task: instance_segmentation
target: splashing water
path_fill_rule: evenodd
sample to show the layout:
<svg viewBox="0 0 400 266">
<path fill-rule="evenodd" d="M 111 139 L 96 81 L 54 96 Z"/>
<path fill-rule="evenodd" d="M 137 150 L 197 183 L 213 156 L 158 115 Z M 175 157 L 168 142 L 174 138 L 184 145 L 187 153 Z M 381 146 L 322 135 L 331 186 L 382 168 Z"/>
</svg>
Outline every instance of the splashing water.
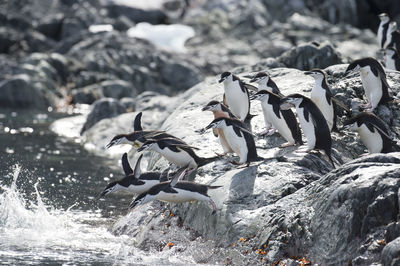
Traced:
<svg viewBox="0 0 400 266">
<path fill-rule="evenodd" d="M 22 194 L 17 188 L 16 182 L 21 170 L 20 166 L 16 166 L 13 172 L 13 183 L 8 187 L 1 184 L 0 189 L 4 191 L 0 194 L 0 262 L 14 262 L 17 257 L 18 261 L 57 262 L 99 262 L 115 262 L 129 245 L 128 236 L 115 236 L 108 232 L 106 226 L 106 220 L 98 213 L 92 212 L 72 211 L 70 207 L 67 211 L 58 210 L 46 206 L 43 202 L 37 187 L 39 183 L 35 183 L 36 202 L 26 202 Z"/>
</svg>

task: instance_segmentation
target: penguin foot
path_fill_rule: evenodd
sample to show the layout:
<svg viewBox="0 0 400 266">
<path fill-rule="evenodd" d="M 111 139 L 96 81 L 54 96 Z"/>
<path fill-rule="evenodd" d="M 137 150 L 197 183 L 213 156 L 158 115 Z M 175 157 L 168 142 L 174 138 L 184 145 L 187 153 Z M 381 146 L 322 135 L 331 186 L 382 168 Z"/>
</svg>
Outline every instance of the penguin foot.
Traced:
<svg viewBox="0 0 400 266">
<path fill-rule="evenodd" d="M 248 161 L 248 163 L 240 165 L 240 164 L 238 164 L 239 166 L 236 168 L 239 169 L 245 168 L 249 167 L 250 163 Z"/>
<path fill-rule="evenodd" d="M 305 146 L 303 146 L 303 148 L 296 150 L 295 153 L 309 153 L 312 149 L 309 148 Z M 300 147 L 302 147 L 301 145 Z"/>
<path fill-rule="evenodd" d="M 266 129 L 256 135 L 260 136 L 258 137 L 262 137 L 266 135 L 267 135 L 270 129 Z"/>
<path fill-rule="evenodd" d="M 372 104 L 370 103 L 365 103 L 367 104 L 362 104 L 361 107 L 367 109 L 368 109 L 372 108 Z"/>
<path fill-rule="evenodd" d="M 276 133 L 277 130 L 274 128 L 272 128 L 272 130 L 271 128 L 267 134 L 267 136 L 270 136 Z"/>
<path fill-rule="evenodd" d="M 368 152 L 366 153 L 364 153 L 360 155 L 360 157 L 364 157 L 370 155 L 370 153 Z"/>
<path fill-rule="evenodd" d="M 295 145 L 295 143 L 287 142 L 282 144 L 281 143 L 280 148 L 283 148 L 293 146 Z"/>
<path fill-rule="evenodd" d="M 222 153 L 219 153 L 215 152 L 216 155 L 220 157 L 225 156 L 229 153 L 226 152 Z"/>
</svg>

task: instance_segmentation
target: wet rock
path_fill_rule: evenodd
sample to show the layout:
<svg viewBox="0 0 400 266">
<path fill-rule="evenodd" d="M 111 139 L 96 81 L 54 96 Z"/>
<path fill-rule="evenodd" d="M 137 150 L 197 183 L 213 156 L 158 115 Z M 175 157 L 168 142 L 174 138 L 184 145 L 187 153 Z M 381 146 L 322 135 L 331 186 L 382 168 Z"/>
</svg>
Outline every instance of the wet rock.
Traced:
<svg viewBox="0 0 400 266">
<path fill-rule="evenodd" d="M 125 109 L 124 107 L 118 100 L 110 98 L 104 98 L 99 100 L 94 103 L 91 111 L 88 115 L 87 119 L 81 130 L 81 134 L 83 134 L 86 130 L 90 128 L 99 121 L 103 119 L 108 118 L 114 117 L 127 111 Z"/>
<path fill-rule="evenodd" d="M 383 265 L 398 265 L 400 262 L 400 237 L 397 238 L 389 243 L 388 244 L 383 250 L 382 253 L 382 261 Z"/>
<path fill-rule="evenodd" d="M 307 44 L 300 45 L 286 52 L 277 59 L 288 67 L 295 68 L 302 70 L 310 70 L 314 68 L 325 68 L 329 66 L 342 63 L 342 60 L 340 54 L 338 54 L 330 43 L 311 43 Z"/>
<path fill-rule="evenodd" d="M 49 103 L 44 94 L 44 92 L 33 86 L 32 81 L 27 75 L 17 75 L 10 78 L 2 80 L 0 83 L 0 105 L 5 107 L 18 108 L 29 108 L 42 110 L 48 107 Z"/>
<path fill-rule="evenodd" d="M 72 90 L 72 102 L 75 103 L 91 104 L 100 99 L 104 97 L 103 93 L 102 88 L 99 84 L 94 84 L 92 85 L 86 86 L 82 88 L 78 89 Z"/>
<path fill-rule="evenodd" d="M 135 88 L 134 88 L 132 84 L 122 80 L 108 80 L 110 81 L 105 81 L 100 84 L 103 90 L 103 93 L 105 97 L 120 99 L 124 97 L 135 97 L 137 93 Z"/>
<path fill-rule="evenodd" d="M 116 17 L 124 16 L 136 23 L 141 22 L 147 22 L 153 24 L 165 24 L 167 18 L 164 12 L 160 10 L 147 10 L 131 7 L 125 5 L 121 5 L 114 3 L 112 3 L 105 6 L 109 16 L 113 18 L 118 18 Z"/>
</svg>

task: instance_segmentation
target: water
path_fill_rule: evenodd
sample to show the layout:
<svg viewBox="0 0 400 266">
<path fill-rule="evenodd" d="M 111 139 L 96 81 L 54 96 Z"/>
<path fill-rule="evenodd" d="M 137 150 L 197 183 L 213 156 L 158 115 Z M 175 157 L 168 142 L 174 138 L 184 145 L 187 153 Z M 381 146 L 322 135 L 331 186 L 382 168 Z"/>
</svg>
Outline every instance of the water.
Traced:
<svg viewBox="0 0 400 266">
<path fill-rule="evenodd" d="M 110 180 L 122 176 L 122 168 L 113 160 L 93 155 L 84 150 L 74 140 L 57 137 L 47 129 L 57 116 L 48 114 L 15 113 L 10 110 L 0 110 L 0 264 L 20 265 L 25 264 L 52 264 L 79 265 L 86 264 L 117 265 L 131 263 L 144 263 L 144 264 L 191 261 L 168 253 L 144 252 L 133 247 L 134 238 L 124 235 L 113 235 L 110 231 L 111 226 L 127 213 L 127 209 L 132 195 L 112 195 L 100 201 L 96 198 Z"/>
</svg>

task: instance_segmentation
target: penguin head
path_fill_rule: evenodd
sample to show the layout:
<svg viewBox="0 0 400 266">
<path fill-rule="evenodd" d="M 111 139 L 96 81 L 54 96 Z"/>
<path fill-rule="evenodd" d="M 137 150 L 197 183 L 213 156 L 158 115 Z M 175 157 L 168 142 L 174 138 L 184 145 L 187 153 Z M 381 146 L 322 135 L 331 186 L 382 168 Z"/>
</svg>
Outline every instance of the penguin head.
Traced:
<svg viewBox="0 0 400 266">
<path fill-rule="evenodd" d="M 323 70 L 319 69 L 313 69 L 313 70 L 305 72 L 303 73 L 306 75 L 308 75 L 312 77 L 317 80 L 323 79 L 325 78 L 325 74 Z"/>
<path fill-rule="evenodd" d="M 146 150 L 153 150 L 154 148 L 157 144 L 157 140 L 151 139 L 147 140 L 144 144 L 143 142 L 143 145 L 136 151 L 139 152 Z"/>
<path fill-rule="evenodd" d="M 110 183 L 109 183 L 100 195 L 99 198 L 101 198 L 113 192 L 115 192 L 121 189 L 120 185 L 116 182 L 118 181 L 114 181 Z"/>
<path fill-rule="evenodd" d="M 222 128 L 225 124 L 226 126 L 225 119 L 226 118 L 220 117 L 215 119 L 214 119 L 209 125 L 205 127 L 205 130 L 212 128 Z"/>
<path fill-rule="evenodd" d="M 259 84 L 262 83 L 268 83 L 268 81 L 270 78 L 270 76 L 265 72 L 260 72 L 255 75 L 254 75 L 250 81 L 250 82 Z"/>
<path fill-rule="evenodd" d="M 261 90 L 259 91 L 255 94 L 251 96 L 250 95 L 250 100 L 255 100 L 266 101 L 264 100 L 268 101 L 269 97 L 269 92 L 265 90 Z"/>
<path fill-rule="evenodd" d="M 146 192 L 142 193 L 138 196 L 131 202 L 129 207 L 131 210 L 135 208 L 136 206 L 144 204 L 151 201 L 155 199 L 155 196 L 150 194 Z"/>
<path fill-rule="evenodd" d="M 109 148 L 115 145 L 124 144 L 131 144 L 131 143 L 127 138 L 125 134 L 122 134 L 114 136 L 112 140 L 104 147 Z"/>
<path fill-rule="evenodd" d="M 303 100 L 303 95 L 299 94 L 291 94 L 281 99 L 281 101 L 280 108 L 283 110 L 287 110 L 294 106 L 298 107 L 301 103 Z"/>
<path fill-rule="evenodd" d="M 379 14 L 379 18 L 381 22 L 388 22 L 390 19 L 388 15 L 389 14 L 384 13 L 380 13 L 382 14 Z"/>
<path fill-rule="evenodd" d="M 211 100 L 213 101 L 210 101 L 207 105 L 202 108 L 202 111 L 220 111 L 221 109 L 221 103 L 215 100 Z"/>
<path fill-rule="evenodd" d="M 218 82 L 221 83 L 225 81 L 233 81 L 233 74 L 229 72 L 226 72 L 222 73 Z"/>
<path fill-rule="evenodd" d="M 393 32 L 397 30 L 397 23 L 396 21 L 392 21 L 391 23 L 390 21 L 388 28 L 388 32 Z"/>
</svg>

